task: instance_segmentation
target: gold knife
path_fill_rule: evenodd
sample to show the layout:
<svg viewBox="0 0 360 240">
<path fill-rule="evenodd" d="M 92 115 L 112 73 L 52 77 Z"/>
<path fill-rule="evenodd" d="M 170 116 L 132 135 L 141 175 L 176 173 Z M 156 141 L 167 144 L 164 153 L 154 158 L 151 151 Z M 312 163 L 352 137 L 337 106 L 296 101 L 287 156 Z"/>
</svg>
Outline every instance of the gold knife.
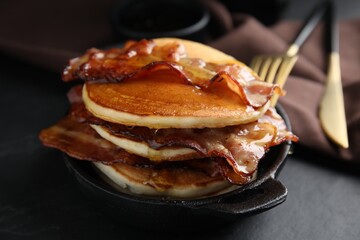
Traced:
<svg viewBox="0 0 360 240">
<path fill-rule="evenodd" d="M 334 142 L 344 148 L 348 148 L 349 146 L 345 113 L 343 93 L 341 79 L 341 77 L 339 47 L 339 36 L 337 19 L 333 3 L 330 4 L 328 14 L 327 28 L 329 39 L 329 50 L 330 50 L 328 66 L 327 79 L 325 90 L 321 101 L 319 114 L 321 125 L 326 135 Z"/>
</svg>

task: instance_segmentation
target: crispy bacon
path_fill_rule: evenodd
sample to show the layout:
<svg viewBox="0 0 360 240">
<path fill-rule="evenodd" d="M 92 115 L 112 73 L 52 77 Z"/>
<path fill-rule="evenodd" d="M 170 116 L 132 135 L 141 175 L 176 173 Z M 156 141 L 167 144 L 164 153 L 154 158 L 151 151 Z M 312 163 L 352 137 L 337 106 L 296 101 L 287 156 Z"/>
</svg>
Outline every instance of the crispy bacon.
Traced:
<svg viewBox="0 0 360 240">
<path fill-rule="evenodd" d="M 77 86 L 70 91 L 68 96 L 72 106 L 68 116 L 59 121 L 56 125 L 41 131 L 40 138 L 44 145 L 58 149 L 77 159 L 101 162 L 105 164 L 120 162 L 139 167 L 163 168 L 172 167 L 182 167 L 200 170 L 210 176 L 216 176 L 220 174 L 231 183 L 238 184 L 244 184 L 250 181 L 258 165 L 259 160 L 264 156 L 268 148 L 287 140 L 297 141 L 297 137 L 288 131 L 283 120 L 274 109 L 270 109 L 262 118 L 255 122 L 247 124 L 215 129 L 151 129 L 144 127 L 133 127 L 107 122 L 92 115 L 86 110 L 81 98 L 81 86 Z M 95 124 L 103 126 L 112 134 L 134 140 L 145 142 L 155 149 L 171 146 L 187 147 L 197 150 L 204 158 L 196 159 L 177 162 L 166 162 L 156 163 L 142 157 L 129 153 L 98 135 L 88 124 Z"/>
<path fill-rule="evenodd" d="M 210 87 L 215 87 L 220 84 L 228 88 L 238 94 L 243 103 L 255 107 L 261 107 L 265 105 L 273 94 L 274 91 L 281 94 L 281 90 L 278 86 L 259 80 L 255 73 L 247 67 L 236 64 L 218 64 L 206 62 L 200 59 L 187 57 L 184 46 L 176 42 L 162 46 L 157 46 L 152 40 L 142 40 L 138 42 L 131 42 L 121 49 L 117 48 L 106 50 L 90 49 L 82 56 L 72 59 L 63 72 L 63 81 L 70 81 L 76 79 L 81 79 L 87 81 L 121 82 L 126 79 L 131 79 L 150 74 L 154 71 L 166 68 L 174 71 L 185 84 L 191 84 L 199 88 L 206 89 Z"/>
<path fill-rule="evenodd" d="M 45 146 L 52 147 L 60 150 L 75 158 L 82 160 L 97 161 L 107 164 L 115 162 L 122 162 L 130 165 L 145 164 L 149 163 L 149 160 L 138 156 L 129 154 L 124 150 L 99 136 L 88 124 L 82 123 L 70 115 L 68 115 L 56 124 L 40 132 L 39 137 L 42 142 Z"/>
<path fill-rule="evenodd" d="M 204 157 L 224 158 L 237 174 L 252 174 L 257 168 L 259 161 L 270 147 L 281 143 L 288 140 L 297 141 L 297 137 L 287 130 L 284 120 L 276 113 L 275 109 L 271 108 L 257 121 L 246 124 L 221 128 L 187 129 L 151 129 L 144 127 L 130 127 L 105 121 L 94 116 L 87 111 L 83 103 L 79 102 L 73 102 L 72 107 L 71 114 L 79 120 L 91 124 L 100 125 L 106 128 L 112 134 L 119 137 L 130 139 L 134 141 L 144 142 L 154 149 L 159 149 L 171 146 L 191 148 L 197 151 Z M 75 93 L 73 93 L 73 99 L 78 99 Z"/>
<path fill-rule="evenodd" d="M 190 160 L 178 162 L 166 162 L 158 163 L 152 162 L 145 158 L 129 153 L 101 137 L 85 122 L 80 122 L 72 116 L 68 115 L 62 119 L 55 125 L 41 131 L 39 135 L 40 139 L 45 146 L 56 148 L 79 160 L 86 160 L 90 161 L 101 162 L 104 164 L 111 164 L 119 162 L 136 167 L 143 168 L 163 169 L 178 168 L 190 169 L 200 171 L 211 177 L 217 177 L 222 176 L 229 181 L 235 184 L 246 184 L 252 176 L 243 174 L 236 174 L 230 169 L 226 165 L 223 159 L 207 158 Z"/>
</svg>

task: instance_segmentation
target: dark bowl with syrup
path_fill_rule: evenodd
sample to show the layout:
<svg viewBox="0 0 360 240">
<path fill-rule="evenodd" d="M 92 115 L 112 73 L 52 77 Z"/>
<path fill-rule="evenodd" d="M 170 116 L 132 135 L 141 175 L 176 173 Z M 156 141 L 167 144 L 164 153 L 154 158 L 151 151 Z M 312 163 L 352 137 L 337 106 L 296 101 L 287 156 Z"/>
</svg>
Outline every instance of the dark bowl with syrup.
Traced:
<svg viewBox="0 0 360 240">
<path fill-rule="evenodd" d="M 276 179 L 291 149 L 291 142 L 285 142 L 277 146 L 271 148 L 260 162 L 258 169 L 257 178 L 253 181 L 232 191 L 220 195 L 196 199 L 184 200 L 172 199 L 164 197 L 152 197 L 133 194 L 129 192 L 117 190 L 101 177 L 90 162 L 77 160 L 65 155 L 65 161 L 68 168 L 78 181 L 81 189 L 98 204 L 99 210 L 103 211 L 120 224 L 124 224 L 154 231 L 154 230 L 174 232 L 179 231 L 191 231 L 223 226 L 245 217 L 263 212 L 272 208 L 284 202 L 287 196 L 287 189 L 280 181 Z M 290 122 L 283 108 L 278 104 L 277 109 L 278 113 L 282 116 L 289 130 L 291 130 Z"/>
<path fill-rule="evenodd" d="M 207 9 L 197 1 L 167 0 L 124 0 L 115 5 L 111 14 L 111 21 L 114 31 L 118 39 L 131 39 L 135 40 L 165 37 L 173 37 L 186 39 L 203 42 L 206 32 L 206 28 L 210 19 L 210 15 Z"/>
</svg>

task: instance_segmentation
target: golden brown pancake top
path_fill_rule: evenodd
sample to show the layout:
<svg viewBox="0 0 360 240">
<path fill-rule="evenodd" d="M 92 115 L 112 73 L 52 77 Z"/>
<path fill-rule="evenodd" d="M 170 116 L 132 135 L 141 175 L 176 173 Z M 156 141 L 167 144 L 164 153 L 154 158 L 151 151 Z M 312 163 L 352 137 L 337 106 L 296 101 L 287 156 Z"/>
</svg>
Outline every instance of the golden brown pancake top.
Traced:
<svg viewBox="0 0 360 240">
<path fill-rule="evenodd" d="M 104 107 L 127 113 L 143 116 L 180 116 L 203 117 L 226 117 L 237 116 L 242 117 L 255 111 L 253 107 L 241 104 L 239 97 L 233 92 L 228 89 L 222 88 L 210 88 L 205 90 L 196 88 L 192 85 L 181 82 L 181 80 L 176 78 L 172 72 L 168 70 L 161 70 L 153 73 L 140 79 L 131 79 L 120 84 L 116 83 L 86 83 L 87 93 L 91 100 Z"/>
</svg>

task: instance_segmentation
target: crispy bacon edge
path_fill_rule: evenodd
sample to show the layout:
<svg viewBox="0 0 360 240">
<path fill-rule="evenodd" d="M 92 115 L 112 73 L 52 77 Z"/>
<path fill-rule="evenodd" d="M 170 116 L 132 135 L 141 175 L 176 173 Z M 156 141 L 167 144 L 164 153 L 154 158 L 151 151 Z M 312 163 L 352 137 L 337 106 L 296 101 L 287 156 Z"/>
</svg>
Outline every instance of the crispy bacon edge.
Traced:
<svg viewBox="0 0 360 240">
<path fill-rule="evenodd" d="M 69 81 L 79 79 L 86 81 L 97 82 L 105 82 L 118 83 L 123 81 L 140 77 L 162 69 L 167 69 L 176 73 L 179 78 L 186 84 L 190 84 L 201 89 L 206 89 L 212 87 L 217 84 L 224 84 L 227 88 L 236 93 L 244 104 L 257 108 L 265 105 L 274 93 L 279 94 L 284 94 L 278 85 L 262 81 L 247 67 L 234 64 L 220 65 L 213 63 L 205 63 L 198 65 L 194 65 L 194 62 L 198 62 L 201 60 L 188 58 L 170 57 L 174 55 L 177 50 L 168 46 L 162 47 L 158 51 L 168 51 L 160 55 L 152 56 L 153 49 L 155 49 L 154 42 L 150 40 L 143 40 L 133 44 L 129 48 L 104 50 L 92 49 L 88 50 L 83 56 L 77 58 L 71 59 L 67 66 L 63 72 L 63 81 Z M 211 71 L 200 66 L 206 64 L 212 67 Z M 213 69 L 220 69 L 219 71 Z"/>
</svg>

